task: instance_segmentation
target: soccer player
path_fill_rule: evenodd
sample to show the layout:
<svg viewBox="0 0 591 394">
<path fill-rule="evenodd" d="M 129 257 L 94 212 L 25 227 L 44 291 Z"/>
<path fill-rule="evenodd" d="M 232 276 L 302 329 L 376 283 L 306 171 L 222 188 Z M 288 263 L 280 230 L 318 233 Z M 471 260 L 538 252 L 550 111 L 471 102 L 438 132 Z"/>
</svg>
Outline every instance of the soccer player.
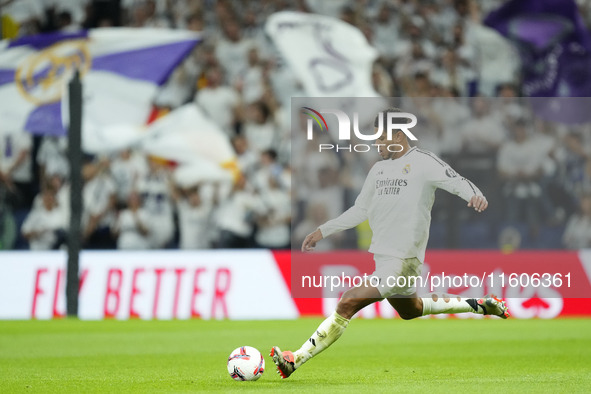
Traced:
<svg viewBox="0 0 591 394">
<path fill-rule="evenodd" d="M 373 235 L 369 252 L 373 253 L 376 268 L 372 276 L 379 278 L 379 286 L 374 286 L 368 281 L 345 292 L 339 301 L 335 312 L 325 320 L 298 351 L 282 351 L 275 345 L 271 350 L 271 355 L 282 378 L 287 378 L 300 366 L 330 346 L 342 335 L 353 316 L 364 307 L 386 298 L 404 321 L 432 314 L 451 314 L 467 312 L 486 315 L 495 315 L 505 319 L 509 316 L 505 303 L 492 294 L 477 299 L 445 294 L 431 294 L 423 298 L 418 297 L 413 283 L 409 280 L 403 281 L 391 280 L 403 277 L 420 276 L 426 249 L 435 190 L 441 188 L 466 200 L 469 206 L 481 213 L 488 207 L 487 200 L 473 183 L 457 174 L 452 168 L 430 152 L 410 146 L 406 134 L 402 131 L 393 130 L 391 140 L 387 140 L 387 134 L 384 126 L 382 135 L 377 139 L 378 151 L 383 160 L 376 163 L 370 171 L 354 206 L 335 219 L 328 221 L 306 237 L 302 246 L 302 252 L 312 251 L 320 240 L 337 232 L 352 228 L 368 219 Z M 388 112 L 403 112 L 396 108 L 391 108 L 375 117 L 376 133 L 382 116 L 381 124 L 385 126 Z M 397 282 L 409 284 L 404 287 L 397 287 Z"/>
</svg>

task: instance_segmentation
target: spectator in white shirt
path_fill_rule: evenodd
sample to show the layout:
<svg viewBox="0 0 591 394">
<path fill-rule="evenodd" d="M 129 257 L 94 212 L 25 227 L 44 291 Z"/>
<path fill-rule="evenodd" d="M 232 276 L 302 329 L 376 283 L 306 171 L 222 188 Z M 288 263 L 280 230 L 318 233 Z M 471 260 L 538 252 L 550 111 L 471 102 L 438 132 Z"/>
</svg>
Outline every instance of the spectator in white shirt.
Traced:
<svg viewBox="0 0 591 394">
<path fill-rule="evenodd" d="M 283 168 L 277 161 L 277 152 L 271 149 L 261 152 L 259 163 L 261 167 L 254 173 L 252 181 L 253 181 L 253 185 L 257 191 L 266 190 L 269 186 L 269 177 L 272 176 L 277 178 L 283 188 L 290 188 L 290 178 L 285 177 L 284 174 Z"/>
<path fill-rule="evenodd" d="M 240 177 L 236 182 L 229 197 L 221 203 L 216 213 L 215 218 L 217 225 L 220 230 L 220 238 L 218 246 L 221 248 L 245 248 L 251 246 L 251 238 L 253 231 L 253 217 L 255 210 L 258 206 L 258 198 L 248 189 L 245 177 Z"/>
<path fill-rule="evenodd" d="M 55 192 L 55 196 L 57 203 L 58 209 L 62 210 L 66 223 L 69 223 L 70 219 L 70 185 L 65 183 L 65 179 L 60 175 L 49 175 L 49 173 L 43 181 L 44 184 Z M 43 206 L 43 194 L 39 193 L 33 201 L 33 209 L 42 208 Z"/>
<path fill-rule="evenodd" d="M 157 11 L 156 2 L 153 0 L 147 0 L 143 6 L 145 9 L 146 19 L 142 27 L 163 28 L 170 28 L 171 25 L 169 20 L 163 16 L 158 14 Z"/>
<path fill-rule="evenodd" d="M 462 139 L 458 137 L 458 130 L 461 130 L 462 125 L 470 118 L 470 112 L 467 106 L 463 105 L 457 96 L 457 90 L 450 90 L 442 87 L 441 92 L 441 97 L 434 99 L 432 106 L 433 111 L 441 123 L 442 131 L 440 146 L 440 150 L 441 154 L 454 155 L 458 154 L 462 149 Z"/>
<path fill-rule="evenodd" d="M 472 101 L 472 118 L 465 123 L 462 129 L 462 134 L 465 153 L 479 155 L 495 153 L 506 137 L 505 131 L 500 119 L 491 113 L 488 101 L 483 97 L 475 97 Z"/>
<path fill-rule="evenodd" d="M 264 102 L 259 101 L 250 105 L 246 114 L 246 121 L 244 125 L 244 133 L 248 142 L 248 144 L 255 152 L 260 153 L 270 149 L 277 143 L 276 126 L 269 108 Z"/>
<path fill-rule="evenodd" d="M 513 129 L 514 140 L 504 143 L 499 150 L 497 164 L 500 176 L 504 181 L 503 193 L 506 199 L 506 209 L 509 222 L 521 220 L 520 213 L 525 213 L 525 219 L 533 236 L 537 235 L 539 220 L 540 199 L 542 191 L 539 183 L 543 173 L 543 164 L 547 157 L 547 153 L 539 150 L 528 136 L 525 121 L 517 121 Z"/>
<path fill-rule="evenodd" d="M 219 41 L 216 47 L 216 54 L 227 73 L 228 81 L 233 85 L 242 73 L 247 69 L 248 65 L 247 59 L 250 49 L 254 47 L 255 43 L 251 39 L 246 39 L 241 37 L 240 27 L 236 21 L 231 19 L 224 22 L 222 28 L 224 32 L 225 38 Z"/>
<path fill-rule="evenodd" d="M 235 135 L 234 126 L 240 102 L 240 98 L 236 90 L 229 86 L 222 86 L 222 74 L 220 69 L 216 67 L 211 69 L 207 73 L 207 86 L 196 93 L 195 100 L 196 104 L 216 123 L 230 136 Z"/>
<path fill-rule="evenodd" d="M 171 184 L 170 175 L 162 165 L 154 160 L 148 160 L 149 171 L 141 178 L 138 184 L 138 190 L 142 197 L 143 208 L 148 212 L 150 217 L 149 230 L 150 244 L 155 248 L 166 248 L 172 240 L 174 235 L 174 218 L 171 191 Z"/>
<path fill-rule="evenodd" d="M 22 226 L 21 231 L 24 237 L 29 241 L 30 250 L 50 250 L 57 249 L 65 240 L 65 231 L 67 227 L 66 219 L 61 208 L 59 209 L 54 190 L 50 187 L 45 187 L 42 193 L 42 201 L 43 203 L 41 207 L 36 207 L 29 213 Z"/>
<path fill-rule="evenodd" d="M 444 51 L 441 57 L 439 66 L 435 69 L 431 75 L 431 81 L 436 84 L 444 87 L 448 89 L 457 89 L 460 93 L 461 96 L 469 96 L 469 83 L 475 80 L 476 76 L 473 70 L 458 58 L 458 54 L 452 48 Z"/>
<path fill-rule="evenodd" d="M 66 137 L 44 136 L 36 156 L 37 163 L 40 167 L 40 178 L 44 180 L 46 174 L 59 175 L 65 178 L 69 175 L 69 164 L 67 156 L 67 151 L 68 145 Z"/>
<path fill-rule="evenodd" d="M 290 243 L 291 202 L 289 193 L 285 190 L 281 189 L 278 178 L 274 176 L 270 176 L 268 181 L 269 185 L 268 189 L 261 193 L 261 206 L 258 210 L 263 212 L 259 214 L 257 220 L 258 228 L 255 236 L 255 240 L 258 246 L 265 248 L 280 249 L 290 249 Z"/>
<path fill-rule="evenodd" d="M 180 248 L 188 250 L 197 249 L 208 249 L 211 245 L 209 234 L 209 228 L 211 224 L 212 202 L 202 198 L 199 186 L 185 190 L 179 190 L 176 194 L 176 202 L 179 221 L 180 243 Z"/>
<path fill-rule="evenodd" d="M 124 150 L 119 155 L 119 157 L 112 161 L 111 167 L 111 173 L 116 186 L 117 197 L 119 205 L 124 205 L 128 200 L 133 189 L 136 189 L 140 178 L 147 173 L 147 165 L 145 157 L 137 153 L 133 153 L 129 150 Z"/>
<path fill-rule="evenodd" d="M 158 107 L 176 108 L 190 101 L 194 95 L 198 75 L 201 71 L 201 67 L 197 64 L 195 59 L 198 49 L 196 48 L 175 70 L 168 80 L 159 92 L 156 98 L 155 103 Z"/>
<path fill-rule="evenodd" d="M 514 122 L 527 116 L 526 110 L 520 103 L 521 99 L 518 96 L 516 87 L 510 84 L 506 84 L 499 87 L 498 92 L 498 99 L 495 100 L 495 105 L 493 111 L 508 129 L 514 124 Z"/>
<path fill-rule="evenodd" d="M 251 48 L 248 53 L 248 66 L 242 75 L 240 84 L 242 89 L 242 96 L 245 104 L 251 104 L 261 99 L 263 95 L 264 91 L 263 69 L 260 64 L 258 52 L 257 48 Z"/>
<path fill-rule="evenodd" d="M 425 74 L 429 74 L 433 68 L 433 61 L 425 55 L 423 47 L 417 41 L 410 46 L 408 51 L 406 51 L 405 55 L 401 57 L 395 68 L 396 76 L 398 79 L 409 78 L 420 73 Z"/>
<path fill-rule="evenodd" d="M 569 249 L 582 249 L 591 248 L 591 195 L 586 195 L 581 198 L 580 205 L 580 212 L 573 215 L 568 222 L 563 237 L 563 244 Z"/>
<path fill-rule="evenodd" d="M 128 207 L 120 212 L 112 230 L 113 235 L 117 238 L 117 249 L 124 250 L 143 250 L 150 249 L 149 230 L 148 225 L 150 221 L 149 213 L 141 207 L 141 199 L 138 193 L 134 191 L 128 195 Z"/>
<path fill-rule="evenodd" d="M 459 64 L 471 69 L 475 68 L 474 67 L 475 55 L 475 50 L 473 46 L 467 44 L 465 39 L 464 28 L 463 23 L 456 23 L 453 27 L 453 34 L 452 45 L 456 52 Z"/>
<path fill-rule="evenodd" d="M 86 242 L 86 247 L 93 249 L 113 249 L 115 246 L 114 240 L 112 239 L 110 229 L 115 220 L 116 196 L 116 185 L 108 171 L 109 167 L 109 160 L 103 159 L 95 164 L 87 164 L 83 169 L 83 174 L 88 180 L 83 189 L 84 212 L 83 215 L 83 238 Z"/>
<path fill-rule="evenodd" d="M 237 157 L 238 165 L 240 170 L 247 178 L 251 176 L 254 172 L 258 164 L 259 155 L 252 150 L 249 146 L 247 139 L 242 135 L 238 135 L 231 139 L 231 142 Z"/>
<path fill-rule="evenodd" d="M 391 60 L 397 56 L 395 43 L 398 37 L 398 24 L 395 18 L 392 17 L 392 13 L 389 4 L 383 3 L 380 9 L 375 22 L 373 25 L 374 35 L 374 45 L 386 59 Z"/>
</svg>

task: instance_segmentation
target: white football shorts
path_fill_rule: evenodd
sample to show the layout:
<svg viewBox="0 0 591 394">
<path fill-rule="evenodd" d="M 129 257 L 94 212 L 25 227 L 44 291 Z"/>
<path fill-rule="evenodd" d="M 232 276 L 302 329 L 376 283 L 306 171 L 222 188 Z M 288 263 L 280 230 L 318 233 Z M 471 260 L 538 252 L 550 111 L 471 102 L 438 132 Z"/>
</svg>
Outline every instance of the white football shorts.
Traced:
<svg viewBox="0 0 591 394">
<path fill-rule="evenodd" d="M 371 281 L 372 285 L 377 285 L 377 289 L 384 298 L 388 298 L 397 295 L 408 296 L 413 294 L 416 290 L 416 277 L 420 277 L 423 264 L 416 258 L 411 258 L 403 259 L 393 256 L 378 254 L 374 254 L 374 259 L 376 268 L 371 276 L 378 278 Z"/>
</svg>

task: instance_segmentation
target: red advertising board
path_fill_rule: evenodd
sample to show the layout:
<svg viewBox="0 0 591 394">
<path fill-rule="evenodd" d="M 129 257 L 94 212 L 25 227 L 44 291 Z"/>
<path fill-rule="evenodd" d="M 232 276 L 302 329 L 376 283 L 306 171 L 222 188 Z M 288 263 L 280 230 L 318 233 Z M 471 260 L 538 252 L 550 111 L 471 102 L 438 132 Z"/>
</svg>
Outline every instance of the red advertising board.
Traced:
<svg viewBox="0 0 591 394">
<path fill-rule="evenodd" d="M 427 252 L 422 276 L 429 275 L 429 282 L 438 285 L 431 290 L 467 296 L 479 296 L 492 292 L 506 299 L 513 317 L 520 318 L 552 318 L 558 316 L 591 316 L 591 255 L 586 251 L 575 252 L 567 251 L 523 251 L 507 254 L 496 251 L 445 251 L 436 250 Z M 329 286 L 308 286 L 307 276 L 321 277 L 328 273 L 339 276 L 343 273 L 350 275 L 370 274 L 374 268 L 373 257 L 370 253 L 359 251 L 348 251 L 325 253 L 294 254 L 283 252 L 274 252 L 275 258 L 288 285 L 301 315 L 317 315 L 326 314 L 327 305 L 334 305 L 334 301 L 326 300 L 339 296 L 346 288 L 341 287 L 331 290 Z M 475 288 L 468 286 L 453 286 L 447 286 L 456 278 L 461 278 L 466 275 L 484 278 L 482 285 Z M 377 306 L 370 316 L 381 316 L 384 308 Z M 392 312 L 386 312 L 388 318 Z"/>
</svg>

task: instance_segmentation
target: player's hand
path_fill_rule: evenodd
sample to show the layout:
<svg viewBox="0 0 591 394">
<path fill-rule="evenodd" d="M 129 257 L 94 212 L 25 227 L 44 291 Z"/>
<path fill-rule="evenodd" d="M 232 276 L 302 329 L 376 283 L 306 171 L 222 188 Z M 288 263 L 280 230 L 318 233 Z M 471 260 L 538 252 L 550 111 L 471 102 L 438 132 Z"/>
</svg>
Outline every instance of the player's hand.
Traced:
<svg viewBox="0 0 591 394">
<path fill-rule="evenodd" d="M 488 206 L 488 202 L 484 196 L 480 196 L 474 195 L 470 200 L 467 206 L 470 207 L 474 207 L 475 211 L 481 212 L 485 210 Z"/>
<path fill-rule="evenodd" d="M 317 230 L 307 236 L 304 241 L 302 245 L 301 251 L 304 252 L 313 251 L 315 247 L 317 242 L 323 239 L 322 233 L 318 228 Z"/>
</svg>

